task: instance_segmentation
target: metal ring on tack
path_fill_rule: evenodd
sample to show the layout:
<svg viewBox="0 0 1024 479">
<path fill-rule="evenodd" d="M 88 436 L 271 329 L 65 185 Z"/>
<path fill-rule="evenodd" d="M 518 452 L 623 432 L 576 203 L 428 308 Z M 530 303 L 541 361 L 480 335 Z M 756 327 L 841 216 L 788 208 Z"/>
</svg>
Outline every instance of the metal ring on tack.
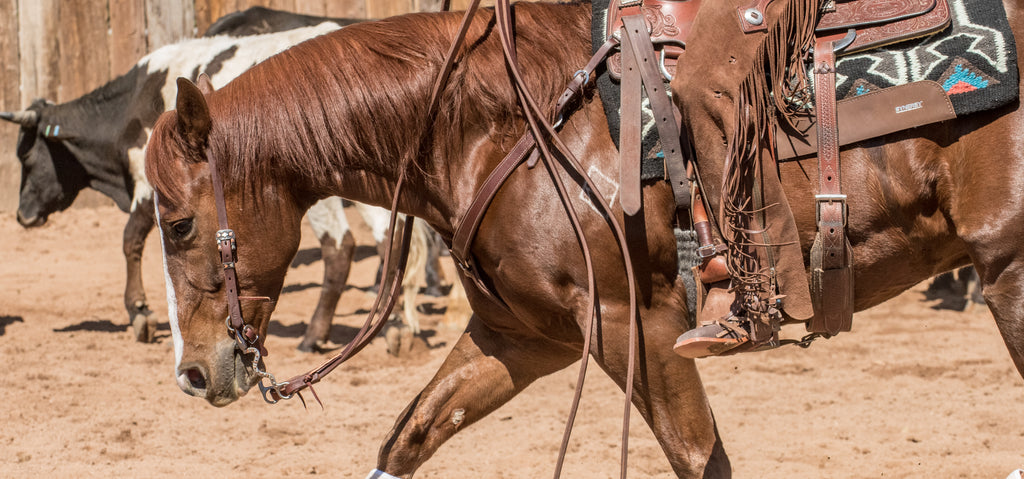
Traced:
<svg viewBox="0 0 1024 479">
<path fill-rule="evenodd" d="M 578 77 L 581 73 L 584 75 L 583 85 L 587 85 L 589 83 L 590 79 L 590 72 L 587 71 L 583 69 L 581 69 L 574 72 L 573 77 L 574 78 Z"/>
<path fill-rule="evenodd" d="M 665 78 L 670 82 L 672 81 L 674 76 L 668 72 L 665 61 L 666 61 L 666 53 L 665 49 L 661 49 L 659 57 L 660 59 L 659 64 L 659 68 L 664 78 Z"/>
</svg>

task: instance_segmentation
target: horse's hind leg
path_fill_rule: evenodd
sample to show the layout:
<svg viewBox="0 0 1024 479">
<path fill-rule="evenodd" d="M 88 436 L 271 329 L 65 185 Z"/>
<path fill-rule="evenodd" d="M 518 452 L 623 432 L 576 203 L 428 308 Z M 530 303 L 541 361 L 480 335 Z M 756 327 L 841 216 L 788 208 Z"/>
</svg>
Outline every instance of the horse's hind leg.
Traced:
<svg viewBox="0 0 1024 479">
<path fill-rule="evenodd" d="M 544 339 L 511 339 L 487 328 L 477 316 L 473 316 L 467 329 L 459 339 L 436 375 L 400 416 L 381 449 L 377 469 L 397 477 L 409 477 L 447 440 L 461 429 L 479 420 L 508 401 L 536 379 L 566 367 L 579 358 L 579 352 Z"/>
<path fill-rule="evenodd" d="M 140 201 L 130 214 L 123 233 L 123 251 L 126 261 L 126 285 L 124 293 L 124 304 L 129 317 L 129 325 L 134 331 L 135 339 L 139 342 L 152 342 L 156 327 L 155 319 L 151 320 L 152 312 L 148 306 L 142 280 L 141 261 L 146 238 L 155 225 L 155 216 L 152 201 Z"/>
<path fill-rule="evenodd" d="M 297 348 L 301 351 L 310 352 L 327 342 L 337 304 L 346 285 L 355 251 L 355 240 L 345 216 L 340 198 L 331 197 L 317 203 L 308 211 L 308 217 L 314 233 L 320 241 L 324 268 L 324 274 L 320 298 L 302 340 Z"/>
<path fill-rule="evenodd" d="M 1000 271 L 978 265 L 977 269 L 982 282 L 982 293 L 996 321 L 997 326 L 1019 373 L 1024 377 L 1024 312 L 1020 303 L 1024 297 L 1024 258 L 1018 258 Z"/>
</svg>

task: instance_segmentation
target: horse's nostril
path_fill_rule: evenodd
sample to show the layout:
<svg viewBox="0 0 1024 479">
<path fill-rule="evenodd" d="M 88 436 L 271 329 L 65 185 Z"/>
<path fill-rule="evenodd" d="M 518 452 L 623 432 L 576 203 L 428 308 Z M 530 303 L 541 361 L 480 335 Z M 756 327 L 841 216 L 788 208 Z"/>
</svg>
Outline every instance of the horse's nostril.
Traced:
<svg viewBox="0 0 1024 479">
<path fill-rule="evenodd" d="M 186 372 L 186 376 L 191 386 L 196 389 L 206 389 L 206 380 L 202 372 L 197 368 L 189 368 Z"/>
</svg>

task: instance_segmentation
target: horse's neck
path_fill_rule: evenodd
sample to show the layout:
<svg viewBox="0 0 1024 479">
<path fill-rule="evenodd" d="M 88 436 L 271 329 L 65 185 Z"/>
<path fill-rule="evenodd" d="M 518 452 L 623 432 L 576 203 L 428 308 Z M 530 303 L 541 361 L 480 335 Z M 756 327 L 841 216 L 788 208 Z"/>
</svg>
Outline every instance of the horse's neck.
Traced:
<svg viewBox="0 0 1024 479">
<path fill-rule="evenodd" d="M 346 125 L 346 131 L 333 136 L 329 172 L 319 178 L 305 177 L 297 181 L 315 182 L 316 198 L 334 195 L 388 208 L 403 168 L 406 172 L 399 211 L 423 218 L 443 230 L 457 222 L 472 195 L 516 139 L 501 137 L 526 125 L 507 126 L 519 108 L 504 76 L 506 72 L 496 33 L 487 28 L 475 28 L 466 45 L 476 45 L 459 59 L 460 68 L 476 74 L 454 74 L 447 87 L 446 98 L 455 98 L 456 105 L 446 105 L 457 116 L 425 113 L 432 85 L 446 48 L 436 48 L 438 57 L 419 68 L 398 73 L 398 77 L 381 76 L 368 86 L 359 80 L 345 79 L 359 89 L 352 97 L 372 107 L 370 111 L 348 105 L 339 109 L 350 117 L 329 117 L 329 124 Z M 520 63 L 534 63 L 533 82 L 539 86 L 533 92 L 539 104 L 553 103 L 575 71 L 586 63 L 590 48 L 585 24 L 590 15 L 588 5 L 523 5 L 517 8 L 517 31 L 522 35 L 518 47 Z M 393 59 L 368 53 L 368 58 L 344 59 L 337 66 L 345 76 L 352 70 L 373 71 L 381 64 L 394 64 Z M 367 25 L 355 25 L 338 32 L 335 38 L 312 40 L 307 46 L 323 41 L 338 43 L 327 46 L 344 52 L 348 35 L 365 38 L 357 32 Z M 387 84 L 422 86 L 399 99 L 387 95 Z M 399 31 L 404 22 L 416 22 L 416 17 L 390 20 Z M 301 61 L 307 48 L 288 51 Z M 457 15 L 446 15 L 454 30 L 460 19 Z M 407 43 L 417 45 L 425 41 L 410 38 Z M 388 105 L 397 101 L 406 106 L 401 109 Z M 549 24 L 562 25 L 562 30 L 551 30 Z M 544 43 L 529 43 L 531 38 L 541 38 Z M 447 46 L 448 37 L 435 42 Z M 260 140 L 279 145 L 280 140 Z M 546 34 L 530 33 L 543 28 Z M 372 152 L 361 156 L 356 151 Z M 314 45 L 310 52 L 323 45 Z"/>
</svg>

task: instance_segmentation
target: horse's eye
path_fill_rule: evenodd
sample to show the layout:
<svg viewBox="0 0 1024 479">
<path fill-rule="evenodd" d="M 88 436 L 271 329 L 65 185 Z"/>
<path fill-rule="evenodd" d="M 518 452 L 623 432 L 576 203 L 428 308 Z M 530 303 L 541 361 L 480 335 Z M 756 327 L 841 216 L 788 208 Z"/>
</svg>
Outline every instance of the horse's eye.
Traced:
<svg viewBox="0 0 1024 479">
<path fill-rule="evenodd" d="M 175 239 L 183 239 L 191 233 L 193 229 L 193 220 L 190 218 L 174 221 L 170 226 Z"/>
</svg>

